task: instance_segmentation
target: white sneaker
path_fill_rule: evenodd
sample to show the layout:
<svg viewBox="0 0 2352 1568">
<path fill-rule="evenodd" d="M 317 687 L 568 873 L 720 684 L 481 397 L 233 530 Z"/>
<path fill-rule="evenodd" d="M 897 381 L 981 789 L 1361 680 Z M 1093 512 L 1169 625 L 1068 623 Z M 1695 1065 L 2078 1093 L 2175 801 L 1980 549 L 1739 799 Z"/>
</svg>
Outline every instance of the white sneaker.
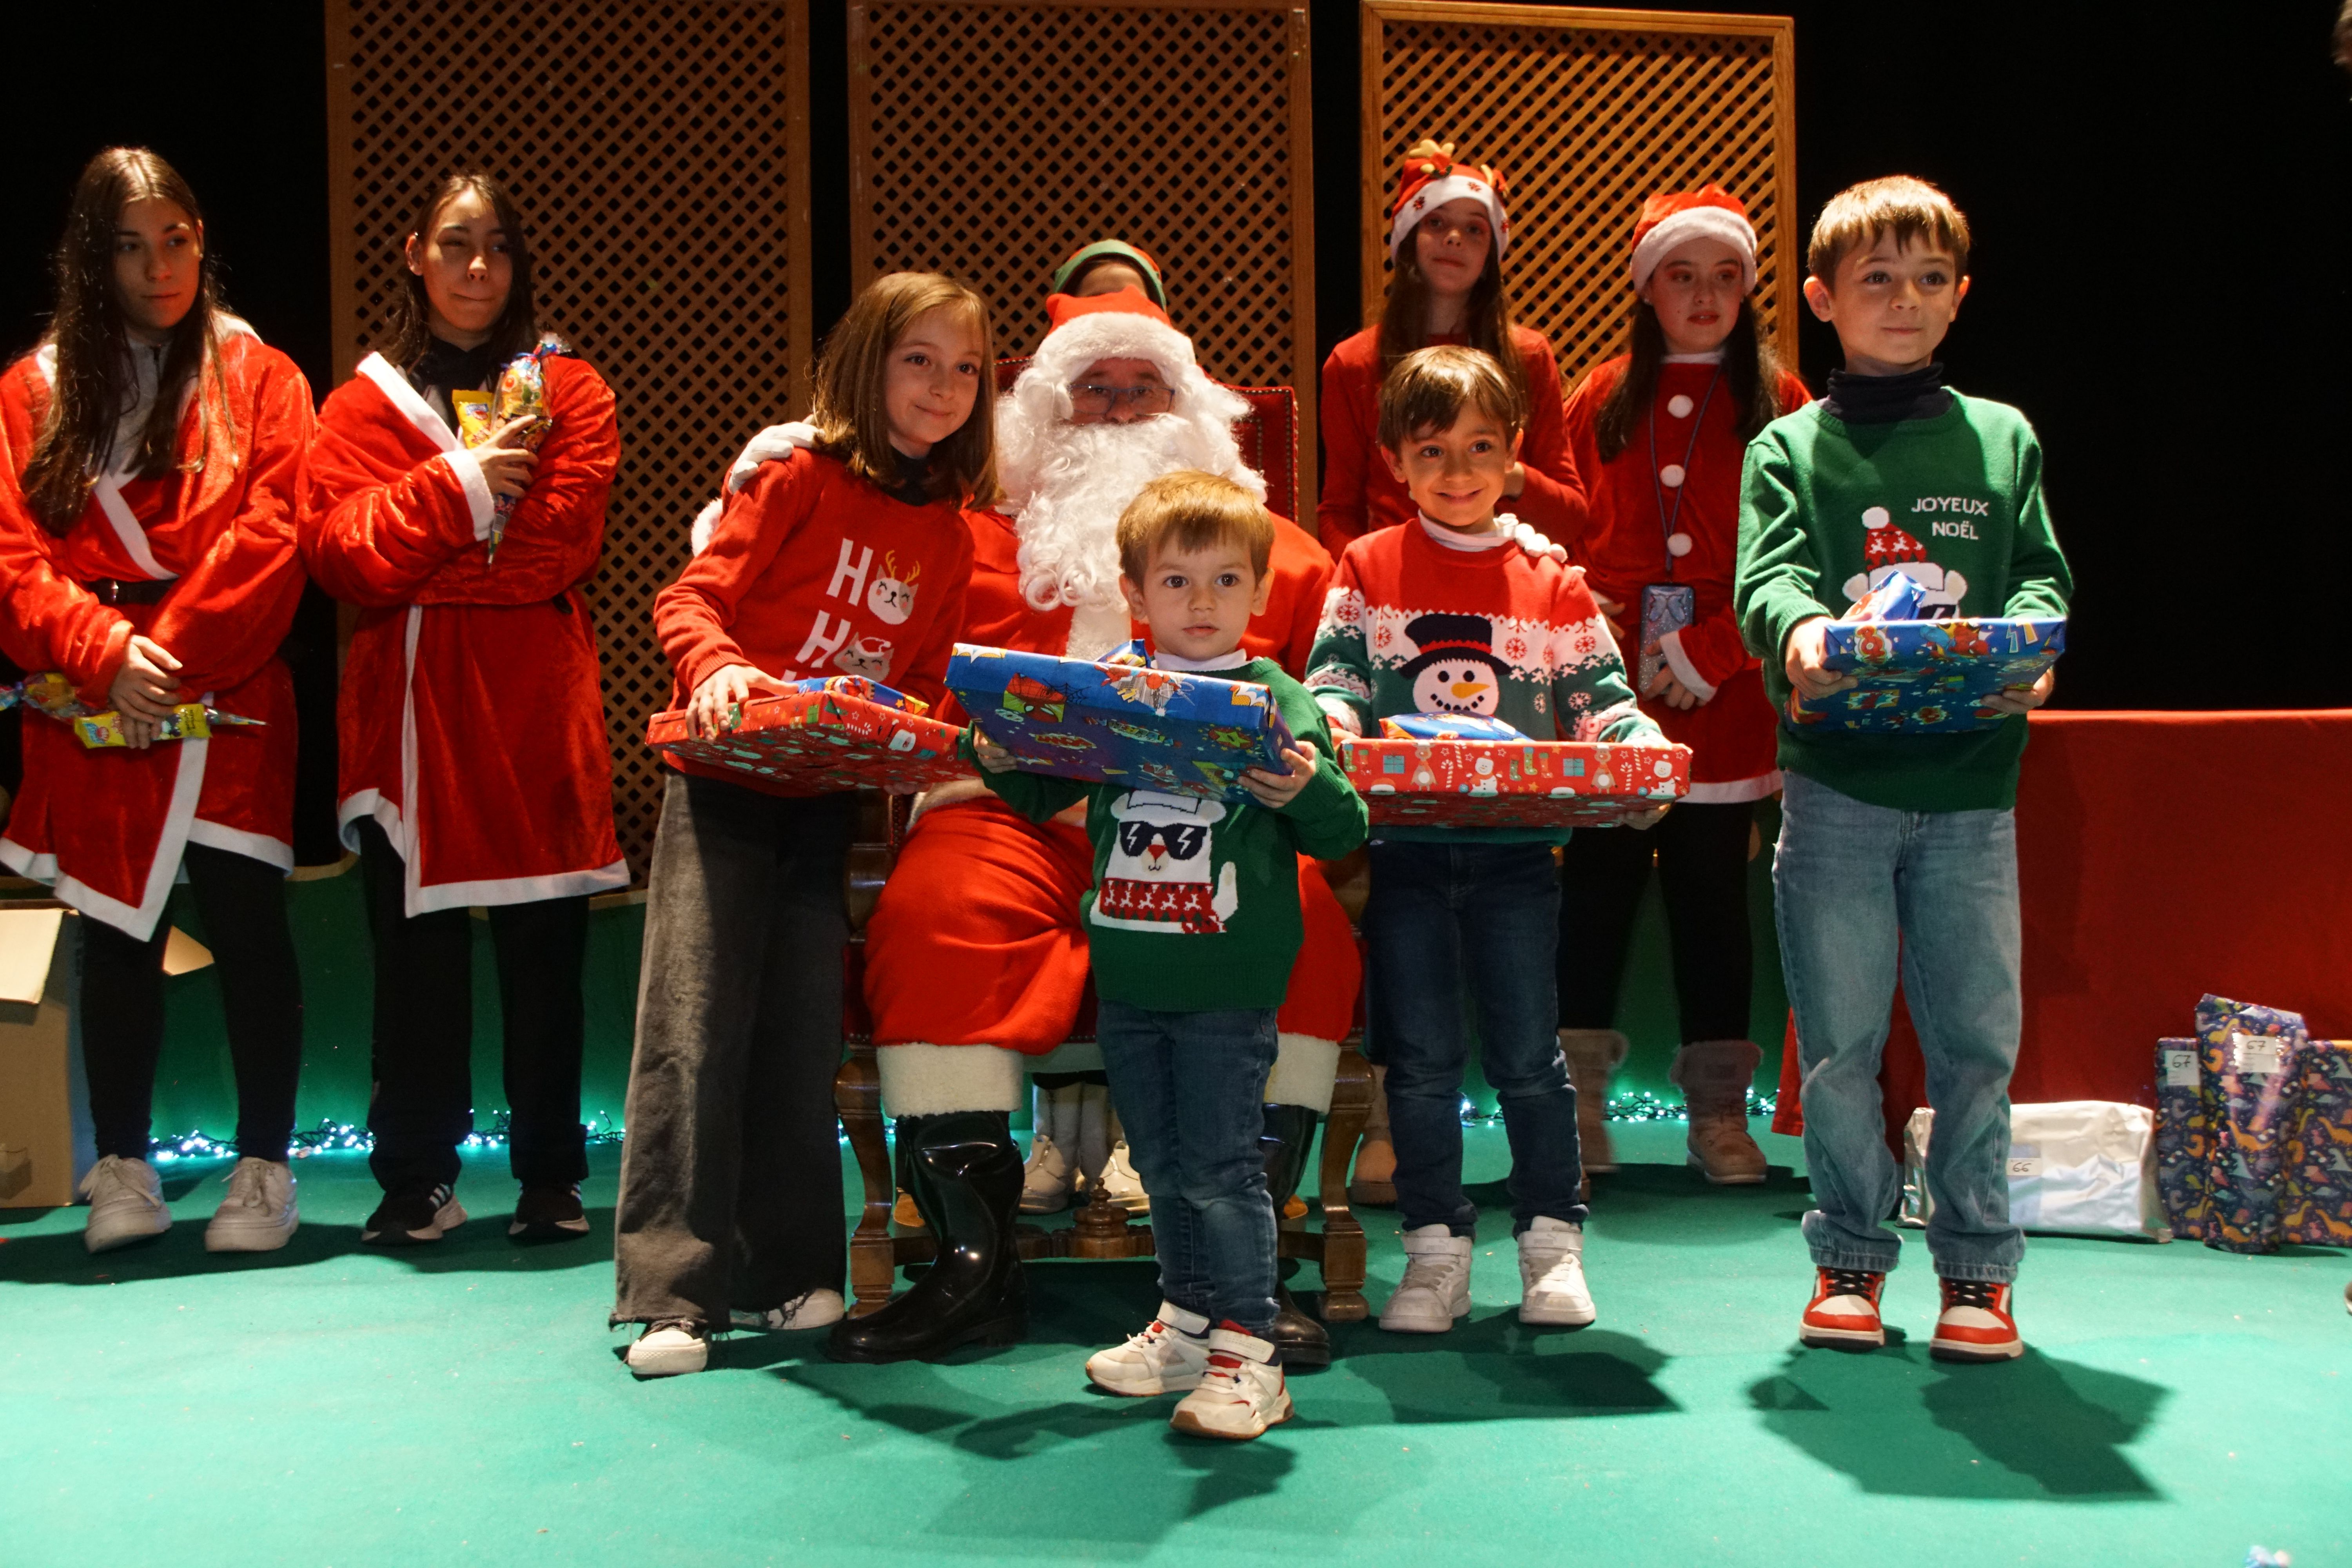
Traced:
<svg viewBox="0 0 2352 1568">
<path fill-rule="evenodd" d="M 1408 1262 L 1404 1276 L 1381 1313 L 1379 1326 L 1389 1331 L 1435 1333 L 1446 1331 L 1470 1310 L 1469 1280 L 1473 1247 L 1471 1238 L 1454 1236 L 1444 1225 L 1433 1224 L 1405 1232 L 1402 1243 Z"/>
<path fill-rule="evenodd" d="M 1192 1436 L 1234 1440 L 1250 1440 L 1292 1417 L 1293 1407 L 1281 1366 L 1274 1363 L 1275 1346 L 1239 1329 L 1219 1328 L 1209 1333 L 1207 1363 L 1198 1384 L 1179 1402 L 1171 1417 L 1171 1427 Z"/>
<path fill-rule="evenodd" d="M 1025 1167 L 1019 1207 L 1023 1214 L 1045 1214 L 1058 1212 L 1070 1205 L 1077 1169 L 1072 1155 L 1045 1131 L 1034 1131 Z"/>
<path fill-rule="evenodd" d="M 204 1243 L 207 1252 L 265 1252 L 283 1247 L 299 1226 L 299 1208 L 294 1196 L 296 1183 L 288 1163 L 248 1157 L 240 1159 L 230 1174 L 227 1194 L 205 1228 Z"/>
<path fill-rule="evenodd" d="M 700 1373 L 708 1365 L 709 1332 L 701 1324 L 680 1319 L 648 1325 L 639 1339 L 629 1347 L 625 1359 L 630 1371 L 640 1379 Z"/>
<path fill-rule="evenodd" d="M 1139 1397 L 1194 1389 L 1200 1384 L 1210 1356 L 1209 1319 L 1163 1300 L 1154 1321 L 1118 1346 L 1097 1352 L 1086 1363 L 1087 1375 L 1096 1385 L 1117 1394 Z"/>
<path fill-rule="evenodd" d="M 1112 1147 L 1099 1177 L 1100 1187 L 1108 1199 L 1134 1215 L 1150 1212 L 1150 1199 L 1130 1161 L 1128 1142 L 1122 1137 Z"/>
<path fill-rule="evenodd" d="M 93 1254 L 161 1236 L 169 1230 L 173 1219 L 162 1198 L 159 1176 L 148 1161 L 109 1155 L 100 1160 L 79 1184 L 79 1194 L 91 1203 L 84 1236 L 86 1250 Z"/>
<path fill-rule="evenodd" d="M 760 1311 L 734 1310 L 730 1312 L 730 1326 L 739 1329 L 770 1331 L 793 1331 L 829 1326 L 845 1316 L 845 1301 L 839 1291 L 818 1287 L 777 1307 Z"/>
<path fill-rule="evenodd" d="M 1583 1237 L 1581 1227 L 1549 1216 L 1538 1216 L 1517 1237 L 1523 1298 L 1518 1315 L 1522 1324 L 1580 1327 L 1593 1323 L 1598 1314 L 1582 1271 L 1580 1252 Z"/>
</svg>

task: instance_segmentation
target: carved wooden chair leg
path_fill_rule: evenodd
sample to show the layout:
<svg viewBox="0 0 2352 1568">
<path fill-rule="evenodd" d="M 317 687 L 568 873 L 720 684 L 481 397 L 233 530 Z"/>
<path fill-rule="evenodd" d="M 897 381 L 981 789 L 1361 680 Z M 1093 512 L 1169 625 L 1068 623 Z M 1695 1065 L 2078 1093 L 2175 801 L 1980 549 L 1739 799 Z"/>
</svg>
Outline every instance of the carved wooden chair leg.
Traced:
<svg viewBox="0 0 2352 1568">
<path fill-rule="evenodd" d="M 1340 1050 L 1321 1154 L 1319 1178 L 1322 1215 L 1322 1275 L 1325 1288 L 1322 1315 L 1326 1321 L 1360 1321 L 1369 1316 L 1369 1305 L 1362 1292 L 1367 1268 L 1366 1239 L 1360 1223 L 1353 1214 L 1348 1195 L 1349 1174 L 1370 1108 L 1371 1077 L 1368 1062 L 1355 1048 Z"/>
<path fill-rule="evenodd" d="M 890 1300 L 895 1288 L 897 1267 L 889 1221 L 895 1191 L 879 1099 L 878 1072 L 871 1045 L 853 1045 L 837 1072 L 835 1088 L 837 1112 L 857 1160 L 863 1186 L 861 1218 L 849 1242 L 849 1269 L 853 1295 L 852 1316 L 861 1316 L 879 1309 Z"/>
</svg>

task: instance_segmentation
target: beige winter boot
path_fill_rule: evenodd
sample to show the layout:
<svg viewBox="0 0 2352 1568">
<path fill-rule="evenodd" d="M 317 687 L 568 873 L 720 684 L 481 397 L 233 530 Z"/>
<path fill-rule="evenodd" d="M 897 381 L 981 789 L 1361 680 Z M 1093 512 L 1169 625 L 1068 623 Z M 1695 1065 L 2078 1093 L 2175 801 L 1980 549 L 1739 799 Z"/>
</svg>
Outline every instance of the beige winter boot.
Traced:
<svg viewBox="0 0 2352 1568">
<path fill-rule="evenodd" d="M 1352 1205 L 1392 1208 L 1397 1202 L 1394 1180 L 1396 1159 L 1391 1139 L 1385 1088 L 1385 1067 L 1373 1065 L 1370 1108 L 1355 1158 L 1348 1192 Z"/>
<path fill-rule="evenodd" d="M 1613 1173 L 1617 1169 L 1605 1120 L 1612 1078 L 1626 1058 L 1630 1047 L 1626 1036 L 1615 1030 L 1560 1028 L 1557 1033 L 1577 1098 L 1578 1128 L 1582 1165 L 1586 1173 Z"/>
<path fill-rule="evenodd" d="M 1717 1040 L 1682 1046 L 1670 1070 L 1669 1079 L 1684 1091 L 1688 1115 L 1688 1163 L 1699 1169 L 1709 1183 L 1717 1184 L 1755 1184 L 1765 1181 L 1768 1161 L 1748 1132 L 1746 1111 L 1747 1095 L 1760 1060 L 1760 1047 L 1747 1040 Z"/>
</svg>

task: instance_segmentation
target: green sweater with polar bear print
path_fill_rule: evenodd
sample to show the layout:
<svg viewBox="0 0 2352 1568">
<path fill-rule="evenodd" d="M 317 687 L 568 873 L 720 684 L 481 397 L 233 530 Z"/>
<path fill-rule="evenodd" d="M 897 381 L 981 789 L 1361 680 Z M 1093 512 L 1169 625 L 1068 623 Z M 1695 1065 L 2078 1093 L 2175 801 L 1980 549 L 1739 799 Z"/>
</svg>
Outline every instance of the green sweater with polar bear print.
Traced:
<svg viewBox="0 0 2352 1568">
<path fill-rule="evenodd" d="M 1340 769 L 1322 713 L 1304 689 L 1271 659 L 1255 658 L 1234 668 L 1198 672 L 1204 677 L 1264 684 L 1298 747 L 1316 757 L 1316 773 L 1285 807 L 1275 811 L 1251 800 L 1225 801 L 1023 772 L 981 773 L 986 787 L 1031 821 L 1044 822 L 1083 799 L 1087 805 L 1086 829 L 1095 849 L 1095 884 L 1080 902 L 1098 996 L 1162 1013 L 1279 1008 L 1303 938 L 1297 855 L 1336 859 L 1363 844 L 1366 806 Z M 976 724 L 965 733 L 963 752 L 975 757 Z"/>
</svg>

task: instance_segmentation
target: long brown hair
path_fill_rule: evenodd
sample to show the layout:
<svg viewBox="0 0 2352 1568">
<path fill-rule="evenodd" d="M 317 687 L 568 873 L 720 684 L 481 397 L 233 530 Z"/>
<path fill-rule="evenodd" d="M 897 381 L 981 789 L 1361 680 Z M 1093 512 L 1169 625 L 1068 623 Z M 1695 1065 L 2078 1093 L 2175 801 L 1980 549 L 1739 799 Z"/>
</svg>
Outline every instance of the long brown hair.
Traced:
<svg viewBox="0 0 2352 1568">
<path fill-rule="evenodd" d="M 1653 307 L 1636 298 L 1631 315 L 1626 351 L 1631 363 L 1604 399 L 1595 419 L 1596 447 L 1603 462 L 1615 459 L 1632 441 L 1638 424 L 1648 415 L 1667 349 Z M 1759 331 L 1751 298 L 1741 298 L 1733 329 L 1723 343 L 1724 388 L 1738 414 L 1737 435 L 1745 443 L 1784 412 L 1780 402 L 1780 365 L 1774 351 Z"/>
<path fill-rule="evenodd" d="M 478 195 L 492 210 L 507 238 L 511 267 L 511 288 L 505 305 L 492 325 L 488 344 L 494 362 L 500 363 L 533 349 L 538 340 L 530 247 L 521 210 L 501 181 L 480 169 L 462 169 L 446 175 L 428 192 L 407 235 L 428 243 L 444 206 L 467 192 Z M 383 352 L 387 360 L 404 370 L 413 367 L 430 346 L 430 306 L 424 278 L 403 268 L 404 289 L 395 296 L 392 309 L 393 340 Z"/>
<path fill-rule="evenodd" d="M 1386 301 L 1380 319 L 1378 342 L 1383 377 L 1404 357 L 1426 345 L 1430 286 L 1417 261 L 1417 226 L 1396 252 Z M 1490 354 L 1524 395 L 1524 368 L 1512 340 L 1513 320 L 1494 236 L 1484 269 L 1472 289 L 1465 309 L 1465 345 Z"/>
<path fill-rule="evenodd" d="M 967 505 L 984 506 L 998 499 L 993 447 L 992 324 L 986 302 L 976 291 L 954 279 L 934 273 L 899 272 L 878 278 L 859 295 L 828 337 L 813 371 L 814 393 L 810 419 L 817 430 L 816 450 L 841 460 L 858 477 L 886 488 L 898 482 L 884 393 L 890 353 L 917 318 L 942 306 L 966 311 L 984 359 L 972 412 L 961 427 L 932 447 L 929 485 L 934 498 L 960 495 Z"/>
<path fill-rule="evenodd" d="M 204 216 L 190 186 L 172 165 L 145 147 L 110 147 L 92 157 L 77 181 L 54 261 L 55 306 L 46 340 L 55 350 L 54 379 L 47 414 L 23 477 L 23 489 L 38 521 L 54 536 L 67 535 L 85 510 L 94 473 L 120 460 L 111 449 L 118 424 L 133 396 L 131 342 L 114 273 L 116 235 L 126 205 L 152 198 L 177 205 L 201 231 Z M 141 477 L 158 478 L 173 469 L 181 412 L 180 391 L 197 376 L 209 374 L 216 392 L 222 390 L 215 347 L 220 318 L 215 251 L 203 247 L 195 301 L 167 338 L 152 407 L 140 437 L 135 470 Z M 198 399 L 203 438 L 187 467 L 200 469 L 209 445 L 213 404 L 227 418 L 226 395 Z"/>
</svg>

